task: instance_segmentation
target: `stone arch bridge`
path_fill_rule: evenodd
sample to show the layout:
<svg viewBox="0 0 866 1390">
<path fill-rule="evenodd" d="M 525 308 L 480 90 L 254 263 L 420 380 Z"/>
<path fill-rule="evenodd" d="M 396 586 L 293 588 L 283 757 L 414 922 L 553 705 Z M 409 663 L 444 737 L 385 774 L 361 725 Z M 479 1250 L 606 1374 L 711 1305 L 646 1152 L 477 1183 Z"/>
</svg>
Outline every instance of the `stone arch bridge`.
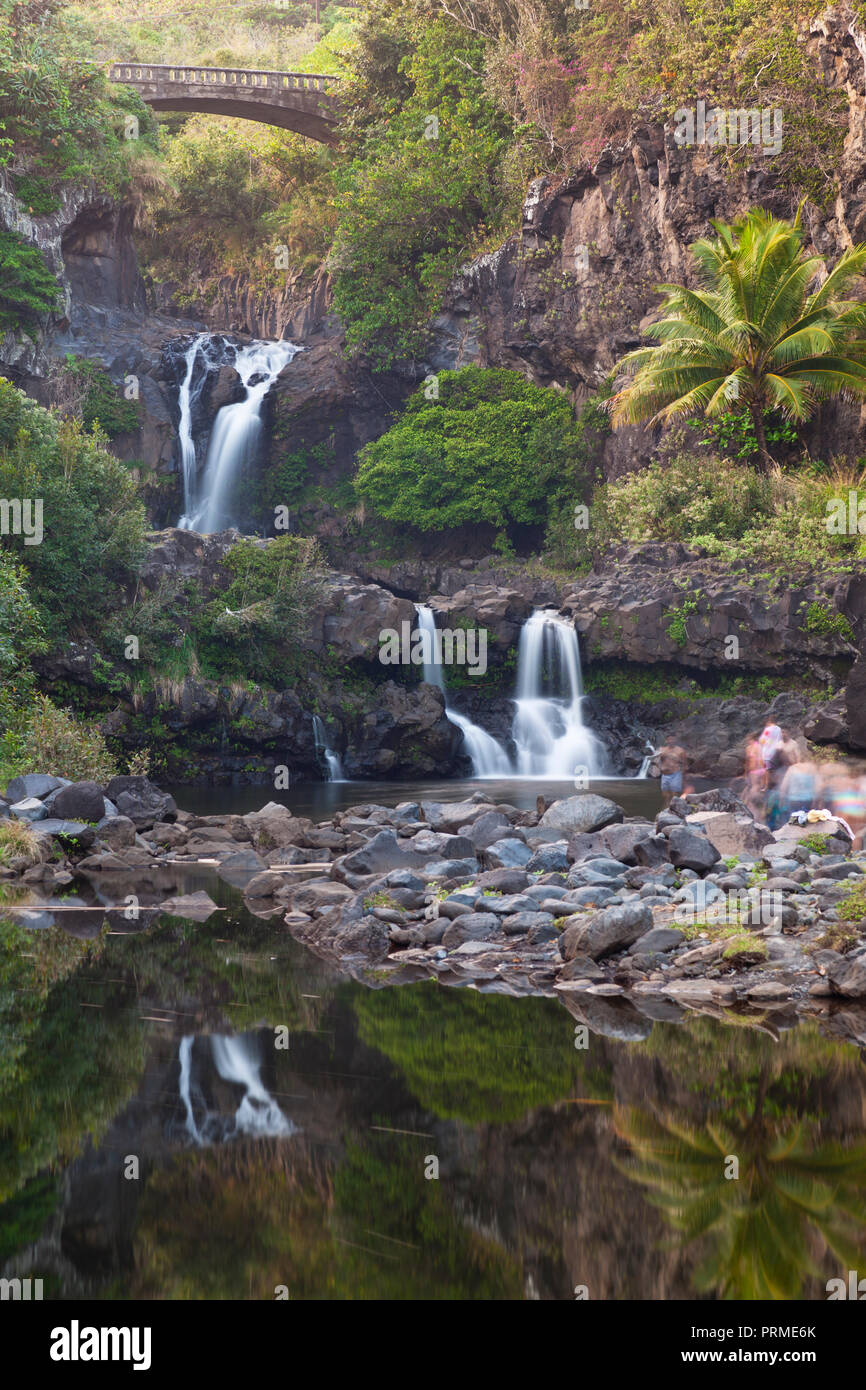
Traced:
<svg viewBox="0 0 866 1390">
<path fill-rule="evenodd" d="M 340 80 L 323 75 L 264 70 L 247 70 L 146 64 L 129 61 L 114 63 L 109 70 L 110 81 L 132 86 L 147 104 L 156 110 L 177 111 L 198 111 L 248 119 L 291 130 L 324 143 L 333 144 L 338 140 L 338 109 L 334 89 Z"/>
</svg>

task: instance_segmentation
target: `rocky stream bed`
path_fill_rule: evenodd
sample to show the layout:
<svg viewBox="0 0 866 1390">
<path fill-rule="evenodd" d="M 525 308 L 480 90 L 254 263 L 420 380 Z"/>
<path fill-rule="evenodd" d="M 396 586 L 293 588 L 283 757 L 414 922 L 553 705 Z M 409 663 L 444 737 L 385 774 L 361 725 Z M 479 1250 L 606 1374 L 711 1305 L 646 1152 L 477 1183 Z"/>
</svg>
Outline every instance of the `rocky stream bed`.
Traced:
<svg viewBox="0 0 866 1390">
<path fill-rule="evenodd" d="M 161 912 L 204 921 L 217 908 L 206 892 L 177 891 L 191 870 L 208 870 L 243 891 L 247 907 L 257 916 L 279 918 L 297 941 L 371 988 L 432 979 L 489 993 L 556 997 L 590 1031 L 629 1041 L 647 1036 L 654 1021 L 674 1021 L 690 1010 L 722 1017 L 731 1010 L 769 1017 L 776 1028 L 811 1015 L 835 1035 L 866 1046 L 866 933 L 858 897 L 866 871 L 866 852 L 855 851 L 845 825 L 833 819 L 772 832 L 725 788 L 680 797 L 652 820 L 627 816 L 615 802 L 590 792 L 555 801 L 539 796 L 535 812 L 496 802 L 482 791 L 463 801 L 405 801 L 396 806 L 356 805 L 316 824 L 273 801 L 246 815 L 193 816 L 145 777 L 118 777 L 104 787 L 38 775 L 10 782 L 0 813 L 30 822 L 36 850 L 9 860 L 0 873 L 16 921 L 37 928 L 59 923 L 80 935 L 96 935 L 105 921 L 113 930 L 141 930 Z"/>
</svg>

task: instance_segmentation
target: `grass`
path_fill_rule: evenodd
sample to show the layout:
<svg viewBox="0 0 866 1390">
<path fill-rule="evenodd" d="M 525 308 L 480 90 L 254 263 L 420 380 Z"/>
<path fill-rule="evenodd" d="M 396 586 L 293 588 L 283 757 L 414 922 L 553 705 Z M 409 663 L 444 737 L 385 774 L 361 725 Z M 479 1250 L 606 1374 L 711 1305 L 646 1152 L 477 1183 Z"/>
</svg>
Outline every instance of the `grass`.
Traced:
<svg viewBox="0 0 866 1390">
<path fill-rule="evenodd" d="M 10 818 L 0 822 L 0 865 L 7 868 L 13 860 L 24 858 L 32 866 L 40 861 L 39 839 L 36 833 L 28 822 Z"/>
<path fill-rule="evenodd" d="M 758 963 L 768 959 L 769 951 L 766 942 L 747 931 L 736 931 L 723 953 L 722 959 L 737 966 Z"/>
</svg>

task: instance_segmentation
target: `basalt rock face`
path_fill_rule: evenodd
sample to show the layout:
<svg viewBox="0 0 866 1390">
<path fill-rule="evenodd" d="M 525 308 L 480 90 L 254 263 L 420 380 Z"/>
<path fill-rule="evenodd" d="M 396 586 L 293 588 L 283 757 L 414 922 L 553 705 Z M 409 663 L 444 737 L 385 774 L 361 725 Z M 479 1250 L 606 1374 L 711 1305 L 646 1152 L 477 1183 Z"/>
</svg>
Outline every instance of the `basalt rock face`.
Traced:
<svg viewBox="0 0 866 1390">
<path fill-rule="evenodd" d="M 851 639 L 862 633 L 866 606 L 863 575 L 828 577 L 814 571 L 796 587 L 757 585 L 747 571 L 736 577 L 728 567 L 680 544 L 651 543 L 637 546 L 621 546 L 600 569 L 582 578 L 563 602 L 563 610 L 572 616 L 593 657 L 626 659 L 642 664 L 669 662 L 703 671 L 779 671 L 826 678 L 832 662 L 851 663 L 857 656 L 857 647 Z"/>
<path fill-rule="evenodd" d="M 578 406 L 602 382 L 623 354 L 641 343 L 640 330 L 652 322 L 660 302 L 655 286 L 670 281 L 693 283 L 689 244 L 710 232 L 710 218 L 732 222 L 757 204 L 784 218 L 794 213 L 790 194 L 779 185 L 772 161 L 759 155 L 738 173 L 726 165 L 723 151 L 704 146 L 678 147 L 671 125 L 648 122 L 635 126 L 627 140 L 604 150 L 594 168 L 557 182 L 544 176 L 531 183 L 520 229 L 497 250 L 468 263 L 453 280 L 434 326 L 435 342 L 427 364 L 434 371 L 472 363 L 517 369 L 541 384 L 568 392 Z M 827 9 L 800 37 L 814 62 L 817 81 L 847 94 L 848 124 L 840 166 L 841 192 L 831 209 L 806 208 L 806 237 L 819 254 L 834 260 L 848 245 L 866 238 L 866 140 L 863 135 L 866 106 L 866 34 L 861 34 L 850 4 Z M 859 452 L 864 408 L 835 402 L 820 412 L 805 435 L 819 456 Z M 609 438 L 605 451 L 605 472 L 610 479 L 644 465 L 659 439 L 649 428 L 625 427 Z"/>
</svg>

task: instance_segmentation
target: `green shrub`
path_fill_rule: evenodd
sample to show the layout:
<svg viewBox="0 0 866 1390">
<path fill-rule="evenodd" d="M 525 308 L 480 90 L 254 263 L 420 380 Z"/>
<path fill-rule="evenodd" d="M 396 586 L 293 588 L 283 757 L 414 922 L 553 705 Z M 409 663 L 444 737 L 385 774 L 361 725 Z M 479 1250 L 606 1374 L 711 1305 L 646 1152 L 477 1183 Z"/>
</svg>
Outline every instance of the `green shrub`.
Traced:
<svg viewBox="0 0 866 1390">
<path fill-rule="evenodd" d="M 60 286 L 46 265 L 40 252 L 13 232 L 0 230 L 0 330 L 14 329 L 31 330 L 37 325 L 40 316 L 50 313 L 59 307 L 61 295 Z"/>
<path fill-rule="evenodd" d="M 121 589 L 132 582 L 144 551 L 145 515 L 132 477 L 124 465 L 105 449 L 102 436 L 85 432 L 80 420 L 61 421 L 0 378 L 0 497 L 42 499 L 44 539 L 41 544 L 26 545 L 24 536 L 7 535 L 5 542 L 28 572 L 30 593 L 41 609 L 49 636 L 96 629 L 106 614 L 118 608 Z"/>
<path fill-rule="evenodd" d="M 101 732 L 95 725 L 76 718 L 71 711 L 58 708 L 46 695 L 38 694 L 23 718 L 14 738 L 7 742 L 4 752 L 9 761 L 3 765 L 4 785 L 12 777 L 34 772 L 44 773 L 74 781 L 93 780 L 103 783 L 110 781 L 120 770 L 108 750 Z"/>
<path fill-rule="evenodd" d="M 537 387 L 516 372 L 468 367 L 460 371 L 438 373 L 438 399 L 428 399 L 428 387 L 421 387 L 410 397 L 402 414 L 385 434 L 361 450 L 355 490 L 389 521 L 407 523 L 424 531 L 439 531 L 464 524 L 490 523 L 501 529 L 511 524 L 543 524 L 556 504 L 568 507 L 572 497 L 581 497 L 586 482 L 581 463 L 581 438 L 567 400 L 552 390 Z"/>
<path fill-rule="evenodd" d="M 81 409 L 81 418 L 86 428 L 91 431 L 96 425 L 111 439 L 115 439 L 118 435 L 137 430 L 140 423 L 139 405 L 137 401 L 127 400 L 102 367 L 97 363 L 85 358 L 76 359 L 72 354 L 68 354 L 66 360 L 68 370 L 81 381 L 85 388 Z"/>
</svg>

